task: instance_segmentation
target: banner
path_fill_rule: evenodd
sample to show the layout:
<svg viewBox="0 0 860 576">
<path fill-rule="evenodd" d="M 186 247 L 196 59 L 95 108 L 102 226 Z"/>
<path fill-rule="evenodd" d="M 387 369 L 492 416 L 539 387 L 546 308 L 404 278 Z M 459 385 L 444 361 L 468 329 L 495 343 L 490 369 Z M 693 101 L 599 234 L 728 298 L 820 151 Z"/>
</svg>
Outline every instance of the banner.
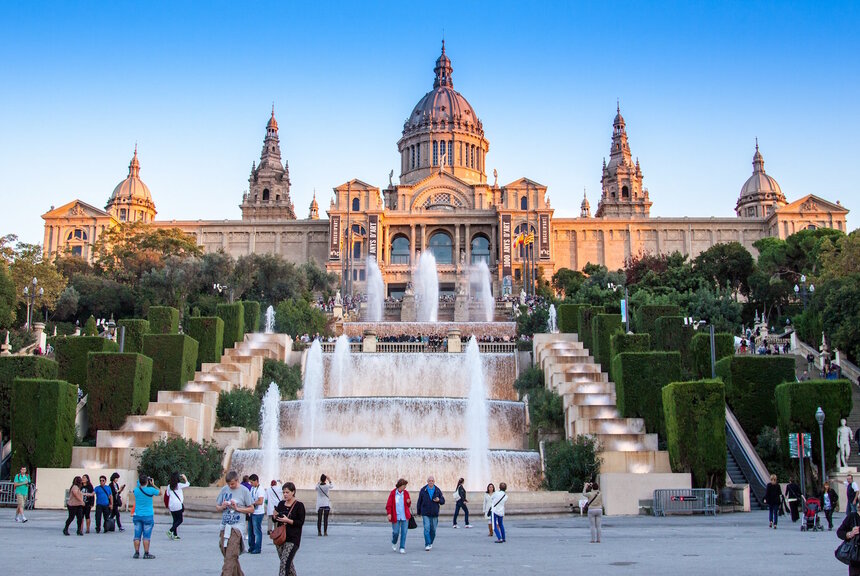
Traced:
<svg viewBox="0 0 860 576">
<path fill-rule="evenodd" d="M 330 247 L 329 260 L 340 260 L 341 229 L 340 228 L 340 215 L 330 215 Z"/>
<path fill-rule="evenodd" d="M 368 257 L 376 261 L 377 259 L 377 247 L 378 215 L 369 215 L 368 234 Z"/>
<path fill-rule="evenodd" d="M 502 236 L 501 242 L 502 252 L 502 257 L 503 277 L 510 276 L 512 273 L 512 251 L 511 244 L 512 240 L 511 217 L 509 214 L 502 214 L 501 230 Z"/>
<path fill-rule="evenodd" d="M 539 259 L 550 259 L 550 220 L 548 214 L 541 214 L 539 217 Z"/>
</svg>

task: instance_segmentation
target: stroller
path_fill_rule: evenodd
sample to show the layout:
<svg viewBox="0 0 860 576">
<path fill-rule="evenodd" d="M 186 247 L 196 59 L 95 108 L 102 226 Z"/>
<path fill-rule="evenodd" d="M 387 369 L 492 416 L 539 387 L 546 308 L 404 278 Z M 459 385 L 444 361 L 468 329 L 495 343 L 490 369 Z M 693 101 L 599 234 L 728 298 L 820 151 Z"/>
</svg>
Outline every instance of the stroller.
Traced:
<svg viewBox="0 0 860 576">
<path fill-rule="evenodd" d="M 822 509 L 821 501 L 818 498 L 810 497 L 803 500 L 804 504 L 803 515 L 801 525 L 801 531 L 823 531 L 823 527 L 819 515 Z"/>
</svg>

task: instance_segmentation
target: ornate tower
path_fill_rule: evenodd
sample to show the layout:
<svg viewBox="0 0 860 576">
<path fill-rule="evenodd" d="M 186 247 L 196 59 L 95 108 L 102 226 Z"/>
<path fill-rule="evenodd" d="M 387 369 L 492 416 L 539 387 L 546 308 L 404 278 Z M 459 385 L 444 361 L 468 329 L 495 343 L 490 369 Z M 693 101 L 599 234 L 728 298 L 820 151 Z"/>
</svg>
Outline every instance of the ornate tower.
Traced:
<svg viewBox="0 0 860 576">
<path fill-rule="evenodd" d="M 638 160 L 633 163 L 626 132 L 624 119 L 621 114 L 619 104 L 613 124 L 613 132 L 609 163 L 604 162 L 602 177 L 602 195 L 595 216 L 600 217 L 628 218 L 633 217 L 648 217 L 651 204 L 647 190 L 642 187 L 643 175 Z"/>
<path fill-rule="evenodd" d="M 315 189 L 314 191 L 313 198 L 310 205 L 309 214 L 308 218 L 312 220 L 319 220 L 319 207 L 316 198 Z"/>
<path fill-rule="evenodd" d="M 259 166 L 253 164 L 249 180 L 250 188 L 240 205 L 243 220 L 257 221 L 266 220 L 296 220 L 294 208 L 290 198 L 290 184 L 288 162 L 282 167 L 277 124 L 273 106 L 271 116 L 267 125 Z"/>
<path fill-rule="evenodd" d="M 584 188 L 583 199 L 581 206 L 581 211 L 580 218 L 591 218 L 590 211 L 590 205 L 587 199 L 586 191 Z"/>
<path fill-rule="evenodd" d="M 149 189 L 140 178 L 140 165 L 137 153 L 137 145 L 135 145 L 134 155 L 130 162 L 128 176 L 116 186 L 107 203 L 105 210 L 111 214 L 115 219 L 121 222 L 130 222 L 134 221 L 151 222 L 157 213 Z"/>
<path fill-rule="evenodd" d="M 738 217 L 753 218 L 763 218 L 768 216 L 777 209 L 788 204 L 779 185 L 774 178 L 765 173 L 763 156 L 760 154 L 757 138 L 753 160 L 753 172 L 743 186 L 736 207 L 736 213 Z"/>
</svg>

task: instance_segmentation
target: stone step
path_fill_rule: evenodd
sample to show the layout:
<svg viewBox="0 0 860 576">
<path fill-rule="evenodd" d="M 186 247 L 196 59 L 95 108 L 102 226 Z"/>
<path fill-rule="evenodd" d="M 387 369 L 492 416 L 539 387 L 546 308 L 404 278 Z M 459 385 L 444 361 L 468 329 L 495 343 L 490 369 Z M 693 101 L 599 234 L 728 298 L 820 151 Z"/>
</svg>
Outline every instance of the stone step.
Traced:
<svg viewBox="0 0 860 576">
<path fill-rule="evenodd" d="M 185 417 L 197 422 L 197 430 L 194 435 L 199 440 L 211 438 L 213 432 L 216 419 L 216 407 L 211 405 L 198 402 L 168 403 L 158 402 L 150 402 L 147 415 L 161 416 Z"/>
<path fill-rule="evenodd" d="M 643 418 L 610 418 L 590 419 L 580 418 L 575 420 L 574 431 L 576 435 L 585 434 L 602 434 L 606 435 L 635 433 L 636 434 L 645 434 L 646 432 Z"/>
<path fill-rule="evenodd" d="M 614 393 L 610 394 L 575 394 L 567 394 L 562 396 L 564 409 L 571 405 L 576 405 L 580 406 L 584 405 L 595 406 L 610 406 L 614 408 L 616 405 L 616 398 Z"/>
<path fill-rule="evenodd" d="M 615 384 L 611 382 L 577 381 L 579 382 L 565 382 L 560 384 L 556 390 L 559 395 L 576 394 L 615 394 Z"/>
<path fill-rule="evenodd" d="M 631 452 L 637 452 L 658 451 L 658 442 L 656 434 L 648 434 L 630 433 L 628 434 L 593 434 L 592 436 L 596 438 L 604 451 Z"/>
<path fill-rule="evenodd" d="M 120 431 L 141 431 L 150 430 L 155 431 L 168 432 L 199 442 L 204 438 L 200 424 L 200 420 L 190 417 L 182 415 L 159 416 L 153 415 L 146 415 L 142 416 L 129 416 Z"/>
<path fill-rule="evenodd" d="M 210 380 L 198 381 L 196 380 L 192 382 L 188 382 L 184 387 L 183 390 L 188 392 L 211 391 L 215 392 L 219 394 L 222 392 L 229 392 L 235 388 L 240 387 L 228 381 L 216 381 Z"/>
<path fill-rule="evenodd" d="M 177 434 L 171 432 L 161 431 L 139 431 L 117 430 L 98 430 L 96 438 L 96 447 L 119 448 L 128 448 L 132 447 L 143 448 L 158 440 L 163 440 L 178 436 Z"/>
<path fill-rule="evenodd" d="M 601 468 L 601 473 L 634 473 L 638 474 L 653 473 L 671 473 L 671 468 L 667 451 L 645 451 L 639 452 L 604 450 L 601 454 L 602 461 Z"/>
<path fill-rule="evenodd" d="M 99 469 L 116 469 L 135 470 L 138 466 L 138 456 L 141 451 L 137 448 L 119 448 L 75 446 L 72 450 L 72 456 L 70 468 Z"/>
<path fill-rule="evenodd" d="M 181 391 L 158 391 L 158 403 L 197 403 L 206 404 L 216 408 L 218 401 L 218 393 L 210 391 L 195 391 L 191 392 Z"/>
</svg>

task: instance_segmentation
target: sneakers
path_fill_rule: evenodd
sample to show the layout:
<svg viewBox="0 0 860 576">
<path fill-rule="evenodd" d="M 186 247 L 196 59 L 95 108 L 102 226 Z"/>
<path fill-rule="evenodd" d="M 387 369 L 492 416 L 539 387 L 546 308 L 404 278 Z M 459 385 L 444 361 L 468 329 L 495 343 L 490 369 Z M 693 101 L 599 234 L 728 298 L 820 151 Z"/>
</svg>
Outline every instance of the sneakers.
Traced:
<svg viewBox="0 0 860 576">
<path fill-rule="evenodd" d="M 465 527 L 467 529 L 469 529 L 473 527 L 472 525 L 468 524 L 466 524 Z"/>
<path fill-rule="evenodd" d="M 425 551 L 429 551 L 431 550 L 431 546 L 430 545 L 426 545 L 425 547 Z"/>
<path fill-rule="evenodd" d="M 28 518 L 24 517 L 22 517 L 22 523 L 26 523 L 28 520 Z"/>
<path fill-rule="evenodd" d="M 452 524 L 454 525 L 452 526 L 454 529 L 458 529 L 460 527 L 456 524 Z"/>
<path fill-rule="evenodd" d="M 117 530 L 119 530 L 119 532 L 124 532 L 125 530 L 125 529 L 121 527 Z"/>
<path fill-rule="evenodd" d="M 139 552 L 135 552 L 133 555 L 132 559 L 139 559 L 140 557 L 140 556 Z"/>
<path fill-rule="evenodd" d="M 398 548 L 397 544 L 395 543 L 393 544 L 392 545 L 392 550 L 396 552 L 397 552 Z"/>
<path fill-rule="evenodd" d="M 147 552 L 146 552 L 143 557 L 143 559 L 155 559 L 155 556 Z"/>
<path fill-rule="evenodd" d="M 177 534 L 176 533 L 173 537 L 174 540 L 181 540 L 181 537 Z"/>
<path fill-rule="evenodd" d="M 400 554 L 405 554 L 406 552 L 404 548 L 400 548 L 399 550 Z"/>
</svg>

